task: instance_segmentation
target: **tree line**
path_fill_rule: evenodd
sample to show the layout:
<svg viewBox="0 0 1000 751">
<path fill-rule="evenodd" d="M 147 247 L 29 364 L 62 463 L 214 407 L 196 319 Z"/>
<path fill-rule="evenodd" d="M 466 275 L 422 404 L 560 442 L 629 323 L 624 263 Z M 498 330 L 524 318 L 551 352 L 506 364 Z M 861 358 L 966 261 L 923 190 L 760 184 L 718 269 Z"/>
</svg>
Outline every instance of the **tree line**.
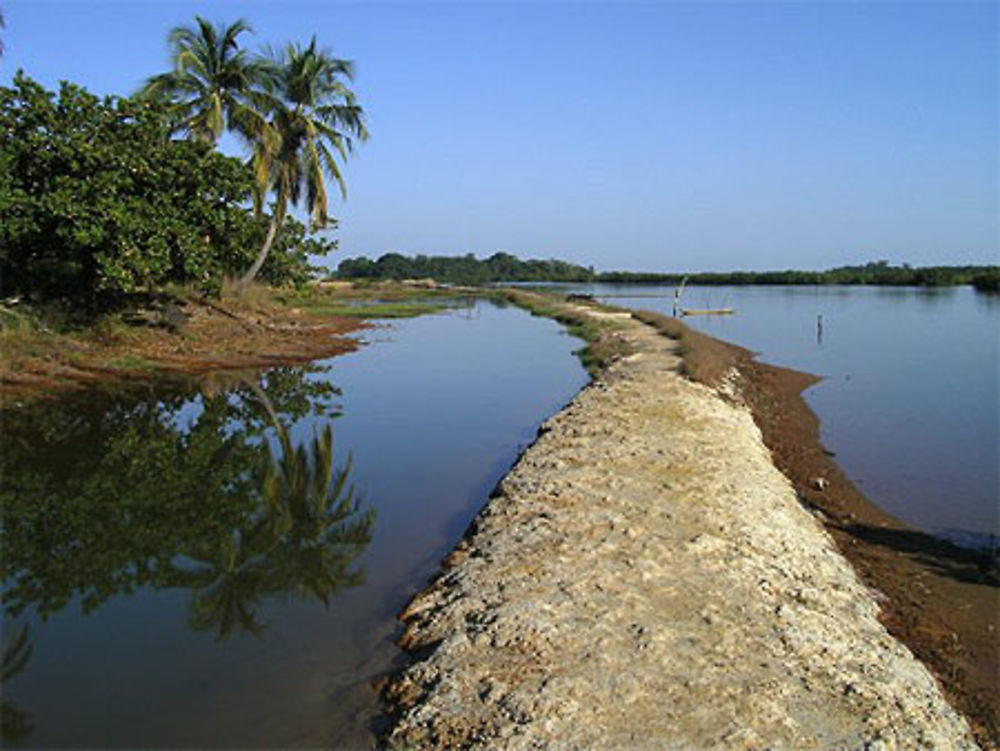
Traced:
<svg viewBox="0 0 1000 751">
<path fill-rule="evenodd" d="M 498 252 L 481 261 L 472 254 L 460 256 L 425 256 L 407 257 L 397 253 L 388 253 L 373 261 L 365 257 L 347 258 L 338 265 L 334 277 L 342 279 L 408 279 L 431 278 L 443 283 L 466 284 L 486 284 L 506 282 L 544 282 L 678 284 L 685 280 L 690 284 L 705 285 L 848 285 L 937 286 L 972 284 L 979 289 L 996 291 L 1000 282 L 1000 267 L 968 265 L 956 266 L 912 267 L 906 264 L 894 267 L 884 260 L 853 266 L 845 266 L 823 271 L 790 270 L 757 272 L 747 271 L 701 273 L 608 271 L 604 272 L 558 260 L 521 260 L 507 253 Z"/>
<path fill-rule="evenodd" d="M 397 253 L 386 253 L 374 261 L 364 257 L 350 258 L 341 261 L 334 276 L 338 278 L 365 279 L 416 279 L 431 278 L 444 283 L 475 285 L 502 282 L 531 281 L 582 282 L 594 281 L 595 270 L 555 259 L 543 260 L 533 259 L 521 260 L 508 253 L 498 252 L 483 260 L 479 260 L 472 253 L 460 256 L 434 256 L 420 255 L 410 258 Z"/>
<path fill-rule="evenodd" d="M 865 285 L 888 286 L 919 286 L 928 287 L 976 284 L 998 275 L 1000 266 L 966 265 L 915 267 L 905 264 L 894 266 L 884 259 L 860 265 L 843 266 L 821 271 L 790 270 L 757 272 L 747 271 L 696 273 L 660 273 L 608 272 L 599 275 L 600 281 L 626 283 L 679 283 L 686 278 L 688 283 L 700 285 Z"/>
<path fill-rule="evenodd" d="M 64 298 L 89 309 L 105 309 L 171 282 L 197 285 L 207 292 L 217 292 L 224 276 L 239 276 L 245 284 L 260 274 L 271 283 L 302 282 L 309 276 L 308 256 L 327 254 L 336 244 L 311 233 L 335 225 L 328 213 L 327 177 L 347 195 L 339 164 L 352 153 L 355 143 L 368 137 L 363 111 L 350 87 L 354 66 L 318 47 L 316 39 L 250 55 L 239 39 L 251 30 L 245 21 L 215 26 L 197 16 L 195 25 L 175 27 L 168 36 L 172 68 L 151 78 L 132 96 L 99 97 L 66 81 L 51 92 L 19 70 L 10 87 L 0 87 L 0 274 L 0 294 L 40 301 Z M 225 131 L 238 137 L 247 155 L 242 159 L 223 156 L 215 148 Z M 288 215 L 292 205 L 308 213 L 308 227 Z"/>
</svg>

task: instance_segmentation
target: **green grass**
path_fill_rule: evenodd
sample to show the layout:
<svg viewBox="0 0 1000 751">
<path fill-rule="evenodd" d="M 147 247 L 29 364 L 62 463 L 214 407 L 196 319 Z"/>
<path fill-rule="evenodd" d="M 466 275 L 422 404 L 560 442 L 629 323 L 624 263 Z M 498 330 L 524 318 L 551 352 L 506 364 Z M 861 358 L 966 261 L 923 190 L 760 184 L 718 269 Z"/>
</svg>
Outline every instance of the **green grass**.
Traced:
<svg viewBox="0 0 1000 751">
<path fill-rule="evenodd" d="M 36 330 L 39 327 L 36 320 L 28 313 L 4 306 L 0 306 L 0 331 L 7 332 L 28 332 Z"/>
<path fill-rule="evenodd" d="M 418 288 L 392 283 L 385 283 L 348 288 L 325 289 L 315 286 L 279 293 L 275 298 L 282 306 L 296 308 L 311 315 L 371 319 L 406 318 L 441 312 L 446 309 L 468 305 L 472 299 L 499 298 L 498 293 L 484 290 L 457 290 L 452 288 L 432 289 Z"/>
<path fill-rule="evenodd" d="M 20 306 L 16 309 L 0 305 L 0 352 L 4 358 L 10 360 L 22 357 L 44 357 L 61 348 L 62 338 L 43 323 L 39 316 L 29 306 Z"/>
<path fill-rule="evenodd" d="M 615 334 L 623 328 L 620 323 L 610 320 L 596 320 L 583 313 L 578 312 L 561 298 L 550 293 L 528 292 L 517 290 L 505 290 L 505 296 L 508 301 L 536 316 L 552 319 L 564 325 L 568 333 L 584 341 L 587 345 L 575 352 L 585 369 L 593 376 L 609 365 L 614 360 L 631 353 L 631 347 Z M 610 311 L 615 309 L 604 306 L 593 306 L 602 311 Z"/>
</svg>

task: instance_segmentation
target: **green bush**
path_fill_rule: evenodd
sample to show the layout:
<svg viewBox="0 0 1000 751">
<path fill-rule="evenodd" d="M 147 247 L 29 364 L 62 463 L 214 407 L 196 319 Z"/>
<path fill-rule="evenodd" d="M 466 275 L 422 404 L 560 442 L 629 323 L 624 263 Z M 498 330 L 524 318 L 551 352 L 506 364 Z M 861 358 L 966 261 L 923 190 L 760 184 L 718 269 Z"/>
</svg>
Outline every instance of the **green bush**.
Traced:
<svg viewBox="0 0 1000 751">
<path fill-rule="evenodd" d="M 225 270 L 223 260 L 249 255 L 251 249 L 240 247 L 259 233 L 244 206 L 250 195 L 252 176 L 247 166 L 193 142 L 170 140 L 162 114 L 152 105 L 111 97 L 102 99 L 64 81 L 57 96 L 18 71 L 10 88 L 0 87 L 0 216 L 0 289 L 4 295 L 19 293 L 42 299 L 57 297 L 77 299 L 95 308 L 109 307 L 123 296 L 151 289 L 166 282 L 196 283 L 209 290 L 217 287 Z"/>
<path fill-rule="evenodd" d="M 1000 292 L 1000 267 L 988 267 L 982 272 L 973 277 L 971 281 L 972 285 L 979 291 L 996 293 Z"/>
<path fill-rule="evenodd" d="M 207 292 L 217 292 L 224 276 L 245 272 L 263 241 L 269 217 L 254 218 L 247 208 L 253 182 L 251 169 L 238 159 L 222 156 L 204 144 L 170 139 L 163 113 L 154 105 L 113 97 L 101 99 L 65 81 L 56 95 L 18 71 L 10 88 L 0 87 L 0 277 L 0 295 L 22 294 L 36 301 L 67 300 L 90 312 L 114 307 L 131 295 L 153 291 L 167 283 L 194 284 Z M 271 283 L 302 283 L 310 276 L 309 255 L 324 255 L 336 246 L 330 241 L 308 235 L 305 225 L 288 218 L 261 273 Z"/>
</svg>

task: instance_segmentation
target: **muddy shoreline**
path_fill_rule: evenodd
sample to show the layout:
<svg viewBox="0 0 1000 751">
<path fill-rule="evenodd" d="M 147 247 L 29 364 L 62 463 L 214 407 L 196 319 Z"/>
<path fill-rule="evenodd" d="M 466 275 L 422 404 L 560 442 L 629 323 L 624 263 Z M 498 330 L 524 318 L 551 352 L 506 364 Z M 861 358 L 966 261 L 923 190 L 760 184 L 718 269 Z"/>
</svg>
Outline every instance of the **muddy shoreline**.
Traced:
<svg viewBox="0 0 1000 751">
<path fill-rule="evenodd" d="M 80 335 L 47 333 L 36 334 L 24 341 L 6 340 L 0 370 L 0 402 L 36 398 L 106 380 L 144 380 L 167 374 L 203 374 L 212 372 L 246 370 L 298 364 L 355 350 L 360 345 L 350 334 L 368 325 L 358 319 L 311 315 L 293 307 L 231 301 L 223 303 L 191 298 L 176 305 L 185 318 L 182 327 L 171 329 L 154 313 L 129 324 L 94 328 Z"/>
<path fill-rule="evenodd" d="M 818 420 L 801 395 L 813 378 L 752 360 L 741 367 L 749 405 L 779 468 L 793 482 L 802 502 L 823 514 L 823 524 L 864 582 L 881 594 L 882 622 L 924 662 L 941 682 L 950 701 L 969 718 L 981 747 L 995 749 L 1000 747 L 1000 594 L 996 563 L 989 553 L 969 550 L 912 529 L 899 520 L 881 511 L 859 492 L 820 443 Z M 821 490 L 817 487 L 817 477 L 829 483 Z"/>
<path fill-rule="evenodd" d="M 772 443 L 779 446 L 773 426 L 787 411 L 765 380 L 775 374 L 752 370 L 749 357 L 723 386 L 727 399 L 689 390 L 701 388 L 669 371 L 665 345 L 652 343 L 650 326 L 622 325 L 637 353 L 612 366 L 555 418 L 507 477 L 436 579 L 405 611 L 403 644 L 416 659 L 384 692 L 395 715 L 387 742 L 419 745 L 524 747 L 540 742 L 753 748 L 774 742 L 787 747 L 834 747 L 879 741 L 891 747 L 973 747 L 968 732 L 945 705 L 925 668 L 885 633 L 873 595 L 845 563 L 827 568 L 834 544 L 816 521 L 828 519 L 773 466 L 787 463 L 778 450 L 761 447 L 764 465 L 753 465 L 758 450 L 738 442 L 758 430 L 707 428 L 712 421 L 752 420 L 740 403 L 757 404 L 757 423 L 770 414 Z M 800 622 L 789 627 L 784 620 L 803 600 L 801 586 L 779 592 L 784 576 L 814 584 Z M 786 626 L 822 650 L 792 644 Z M 680 599 L 662 593 L 697 584 Z M 621 723 L 606 712 L 616 705 L 625 718 Z M 799 387 L 779 392 L 801 402 Z M 650 424 L 647 413 L 659 410 L 662 424 Z M 679 535 L 670 545 L 653 541 Z M 666 514 L 660 526 L 648 519 Z M 844 704 L 843 695 L 863 696 Z"/>
</svg>

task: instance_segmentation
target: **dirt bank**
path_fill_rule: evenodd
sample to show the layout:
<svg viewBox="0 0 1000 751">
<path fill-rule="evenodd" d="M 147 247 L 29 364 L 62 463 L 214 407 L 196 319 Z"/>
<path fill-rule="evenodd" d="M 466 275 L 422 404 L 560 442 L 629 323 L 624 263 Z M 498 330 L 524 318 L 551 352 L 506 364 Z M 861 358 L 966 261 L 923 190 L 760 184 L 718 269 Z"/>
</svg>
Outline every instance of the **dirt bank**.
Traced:
<svg viewBox="0 0 1000 751">
<path fill-rule="evenodd" d="M 293 306 L 284 306 L 243 300 L 211 301 L 191 297 L 171 302 L 166 315 L 160 307 L 101 324 L 75 334 L 62 334 L 37 330 L 21 335 L 5 332 L 2 343 L 3 357 L 0 361 L 0 399 L 18 399 L 76 387 L 107 378 L 145 378 L 163 372 L 199 373 L 222 370 L 260 368 L 331 356 L 357 348 L 357 342 L 345 335 L 366 325 L 357 319 L 311 315 Z"/>
<path fill-rule="evenodd" d="M 388 743 L 416 746 L 738 748 L 974 748 L 968 724 L 945 702 L 933 677 L 879 622 L 876 601 L 775 466 L 749 411 L 680 376 L 673 341 L 622 314 L 619 335 L 632 353 L 609 367 L 545 428 L 502 483 L 437 580 L 407 607 L 402 644 L 418 658 L 385 691 L 395 716 Z"/>
</svg>

